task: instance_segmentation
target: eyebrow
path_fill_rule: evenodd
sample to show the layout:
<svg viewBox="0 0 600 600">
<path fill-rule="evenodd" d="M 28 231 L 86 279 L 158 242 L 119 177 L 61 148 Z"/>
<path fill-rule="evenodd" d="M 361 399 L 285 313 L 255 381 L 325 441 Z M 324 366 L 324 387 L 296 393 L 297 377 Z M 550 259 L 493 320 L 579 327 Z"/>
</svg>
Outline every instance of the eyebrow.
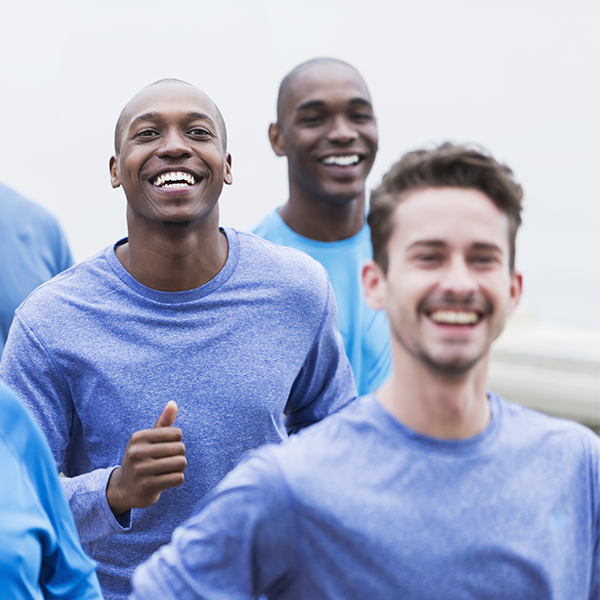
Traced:
<svg viewBox="0 0 600 600">
<path fill-rule="evenodd" d="M 325 106 L 325 102 L 321 100 L 311 100 L 300 104 L 296 109 L 296 112 L 307 110 L 313 108 L 317 108 Z M 349 100 L 349 105 L 359 105 L 371 108 L 372 110 L 372 104 L 367 100 L 363 98 L 357 97 Z"/>
<path fill-rule="evenodd" d="M 158 118 L 162 115 L 156 112 L 149 112 L 140 115 L 133 119 L 130 125 L 131 126 L 141 122 Z M 204 113 L 195 112 L 191 112 L 186 115 L 191 119 L 197 119 L 206 120 L 216 127 L 217 127 L 215 121 L 208 115 Z"/>
<path fill-rule="evenodd" d="M 408 250 L 422 246 L 433 248 L 444 248 L 448 246 L 445 241 L 432 239 L 434 240 L 418 240 L 412 243 L 408 248 Z M 483 242 L 477 242 L 471 245 L 471 250 L 484 251 L 490 251 L 497 252 L 502 254 L 503 252 L 501 248 L 495 244 Z"/>
</svg>

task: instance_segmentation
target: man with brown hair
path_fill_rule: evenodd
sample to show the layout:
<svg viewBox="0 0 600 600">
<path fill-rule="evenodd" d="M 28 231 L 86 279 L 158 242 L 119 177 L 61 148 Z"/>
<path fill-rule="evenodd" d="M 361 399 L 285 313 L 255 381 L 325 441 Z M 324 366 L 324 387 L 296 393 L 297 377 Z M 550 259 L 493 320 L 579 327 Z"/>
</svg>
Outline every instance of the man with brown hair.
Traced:
<svg viewBox="0 0 600 600">
<path fill-rule="evenodd" d="M 390 171 L 371 197 L 370 223 L 375 258 L 362 269 L 365 294 L 373 309 L 385 308 L 392 331 L 393 374 L 381 390 L 283 445 L 255 451 L 221 483 L 201 510 L 175 532 L 170 545 L 160 550 L 134 574 L 134 598 L 213 598 L 219 595 L 244 599 L 263 593 L 270 599 L 439 598 L 597 598 L 600 591 L 599 542 L 600 484 L 599 480 L 600 442 L 592 432 L 573 422 L 552 418 L 506 401 L 485 389 L 490 347 L 519 301 L 523 279 L 514 268 L 514 240 L 520 221 L 522 190 L 510 171 L 481 149 L 447 144 L 437 148 L 408 153 Z"/>
</svg>

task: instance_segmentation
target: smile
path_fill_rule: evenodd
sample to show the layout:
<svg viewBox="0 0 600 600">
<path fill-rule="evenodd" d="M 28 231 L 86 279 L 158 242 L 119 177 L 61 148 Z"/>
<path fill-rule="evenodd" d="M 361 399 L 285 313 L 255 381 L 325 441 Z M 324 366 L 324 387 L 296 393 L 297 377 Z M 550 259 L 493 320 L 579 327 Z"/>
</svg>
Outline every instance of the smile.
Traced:
<svg viewBox="0 0 600 600">
<path fill-rule="evenodd" d="M 182 188 L 195 185 L 196 181 L 195 177 L 189 173 L 177 171 L 178 172 L 169 172 L 159 175 L 151 184 L 157 187 L 172 188 Z"/>
<path fill-rule="evenodd" d="M 472 311 L 439 310 L 438 310 L 437 310 L 429 314 L 429 318 L 438 324 L 461 325 L 475 325 L 481 320 L 482 316 L 476 312 Z"/>
<path fill-rule="evenodd" d="M 351 155 L 341 155 L 339 156 L 335 155 L 326 157 L 320 160 L 321 163 L 327 165 L 346 166 L 350 166 L 360 163 L 361 157 L 357 154 L 353 154 Z"/>
</svg>

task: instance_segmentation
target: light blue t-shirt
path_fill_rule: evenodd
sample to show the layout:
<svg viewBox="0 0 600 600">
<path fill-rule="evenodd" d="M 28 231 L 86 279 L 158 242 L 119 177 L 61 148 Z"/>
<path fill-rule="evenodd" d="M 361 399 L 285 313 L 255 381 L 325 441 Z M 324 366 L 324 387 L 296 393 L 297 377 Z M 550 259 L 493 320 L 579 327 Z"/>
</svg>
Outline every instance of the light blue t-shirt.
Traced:
<svg viewBox="0 0 600 600">
<path fill-rule="evenodd" d="M 420 435 L 395 420 L 372 394 L 278 447 L 267 447 L 252 453 L 214 491 L 197 514 L 176 530 L 171 541 L 137 570 L 133 578 L 134 600 L 248 599 L 262 593 L 271 600 L 440 600 L 484 599 L 489 600 L 550 600 L 561 599 L 596 600 L 599 596 L 600 439 L 588 429 L 572 422 L 552 418 L 490 395 L 492 420 L 483 433 L 466 440 L 442 440 Z"/>
<path fill-rule="evenodd" d="M 266 216 L 253 230 L 255 234 L 276 244 L 301 250 L 322 264 L 327 271 L 336 296 L 340 331 L 344 342 L 345 349 L 354 373 L 359 396 L 375 391 L 379 388 L 389 375 L 391 368 L 391 351 L 389 327 L 385 311 L 375 311 L 367 305 L 363 293 L 361 278 L 361 272 L 364 262 L 372 257 L 372 249 L 369 228 L 367 224 L 353 237 L 335 242 L 326 242 L 309 239 L 298 234 L 287 226 L 276 210 Z"/>
<path fill-rule="evenodd" d="M 83 552 L 70 510 L 61 488 L 57 471 L 47 444 L 39 428 L 18 399 L 7 387 L 0 383 L 0 462 L 2 475 L 0 479 L 0 597 L 4 600 L 102 600 L 94 564 Z"/>
<path fill-rule="evenodd" d="M 197 289 L 171 293 L 150 289 L 137 282 L 121 265 L 112 246 L 40 286 L 17 311 L 0 365 L 0 375 L 29 407 L 48 440 L 57 465 L 67 477 L 61 479 L 85 549 L 98 564 L 98 575 L 106 599 L 127 597 L 132 569 L 169 540 L 174 528 L 190 516 L 195 505 L 232 469 L 247 450 L 286 439 L 288 434 L 313 424 L 356 399 L 356 388 L 337 325 L 335 298 L 323 267 L 299 251 L 277 246 L 248 233 L 226 229 L 229 250 L 226 264 L 214 278 Z M 135 431 L 151 428 L 169 400 L 178 402 L 176 425 L 182 429 L 188 464 L 183 485 L 164 491 L 155 505 L 144 509 L 135 509 L 115 519 L 106 499 L 106 486 L 113 469 L 121 463 L 128 440 Z"/>
<path fill-rule="evenodd" d="M 0 183 L 0 356 L 2 353 L 15 310 L 28 295 L 38 286 L 72 265 L 73 261 L 66 239 L 55 217 L 43 208 L 24 198 L 18 193 Z"/>
</svg>

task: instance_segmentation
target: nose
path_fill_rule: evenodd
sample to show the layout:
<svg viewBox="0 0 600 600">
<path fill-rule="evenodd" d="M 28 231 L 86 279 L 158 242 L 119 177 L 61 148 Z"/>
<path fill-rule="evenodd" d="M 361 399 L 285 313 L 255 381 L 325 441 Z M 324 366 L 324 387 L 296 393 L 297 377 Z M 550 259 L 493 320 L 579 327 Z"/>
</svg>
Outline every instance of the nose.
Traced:
<svg viewBox="0 0 600 600">
<path fill-rule="evenodd" d="M 168 130 L 162 139 L 156 151 L 156 155 L 161 158 L 179 158 L 191 155 L 191 150 L 183 134 L 177 130 Z"/>
<path fill-rule="evenodd" d="M 477 283 L 470 268 L 465 258 L 462 256 L 452 256 L 444 273 L 440 286 L 441 290 L 446 297 L 451 297 L 457 300 L 465 300 L 470 298 L 476 294 L 478 288 Z"/>
<path fill-rule="evenodd" d="M 349 144 L 357 138 L 357 133 L 352 123 L 347 119 L 345 115 L 339 115 L 334 118 L 331 128 L 329 130 L 327 136 L 330 142 L 341 144 Z"/>
</svg>

